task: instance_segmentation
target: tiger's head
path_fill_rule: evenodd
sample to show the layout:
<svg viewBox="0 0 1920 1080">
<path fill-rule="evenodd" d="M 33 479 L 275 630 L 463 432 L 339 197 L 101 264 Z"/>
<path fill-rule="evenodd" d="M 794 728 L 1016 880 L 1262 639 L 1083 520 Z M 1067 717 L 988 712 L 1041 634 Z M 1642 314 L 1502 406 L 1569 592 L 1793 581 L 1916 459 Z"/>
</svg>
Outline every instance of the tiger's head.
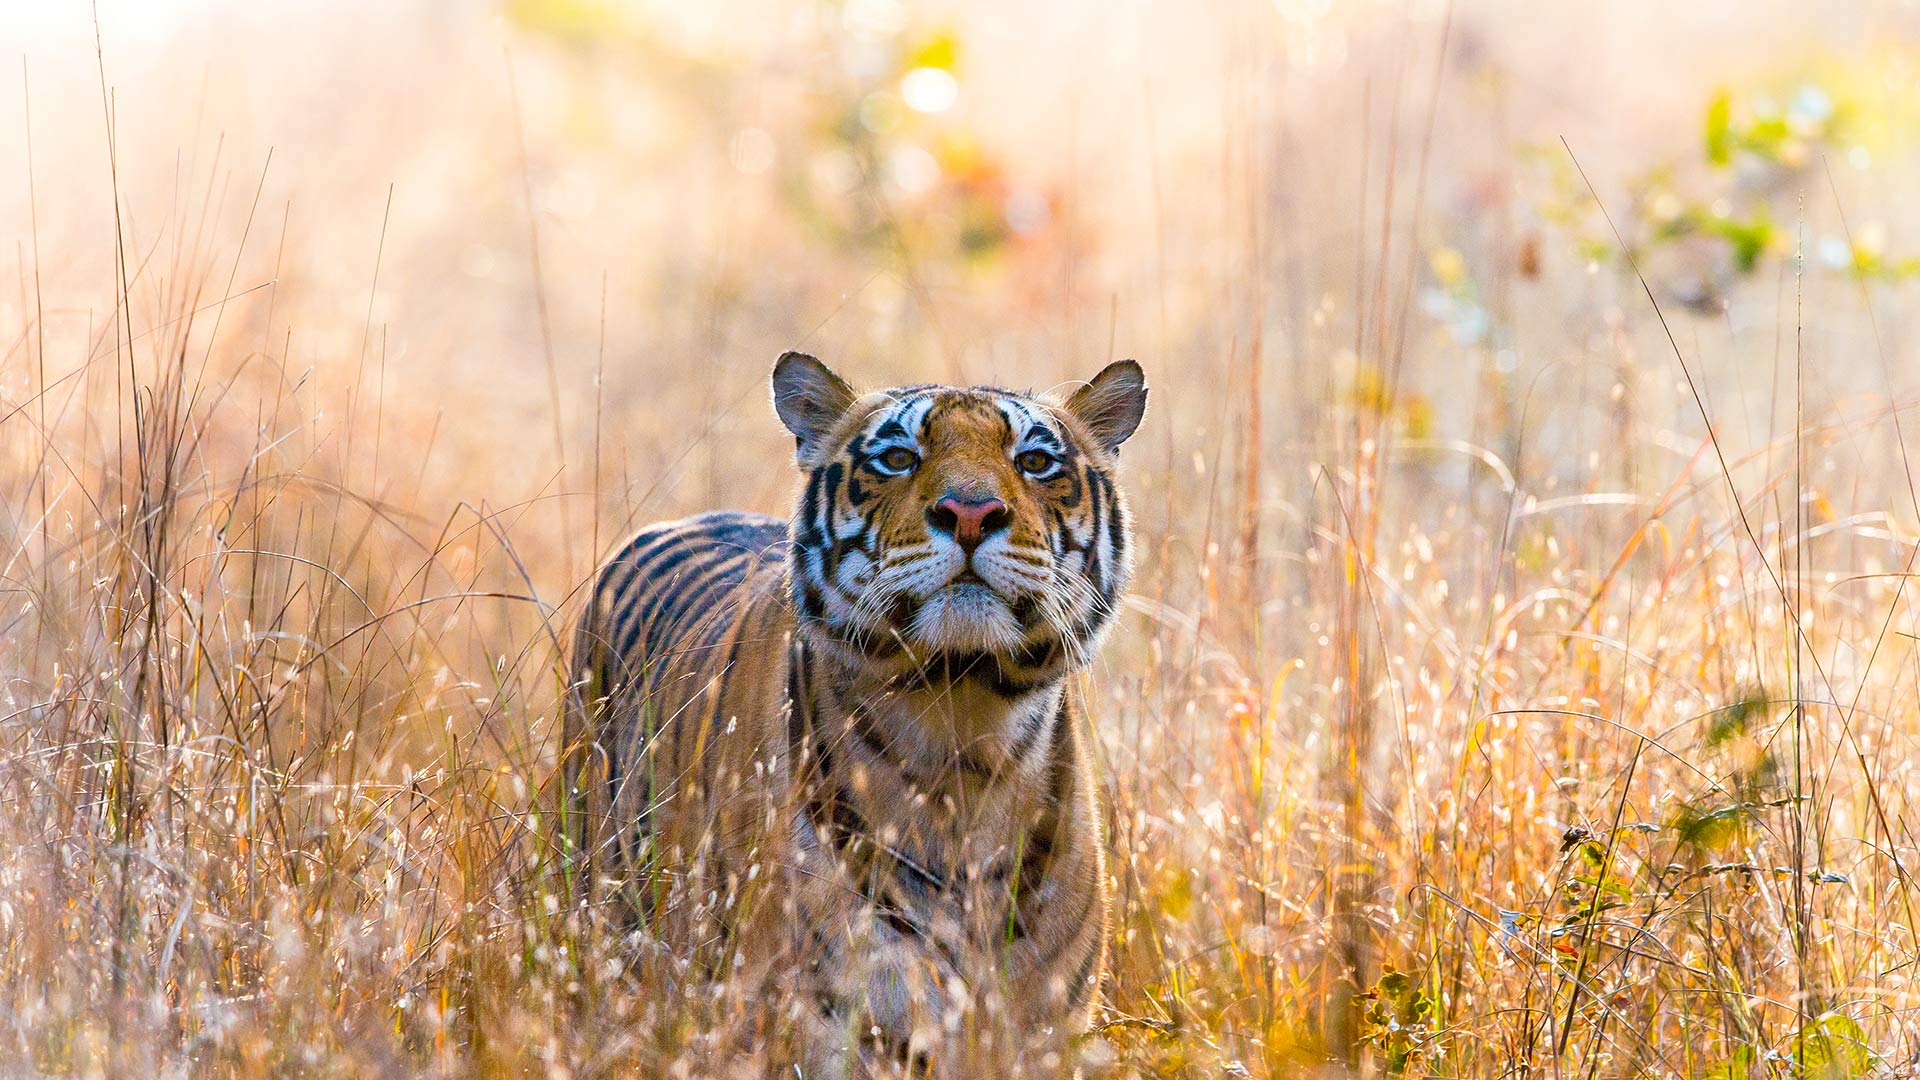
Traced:
<svg viewBox="0 0 1920 1080">
<path fill-rule="evenodd" d="M 1115 361 L 1070 395 L 1032 394 L 993 388 L 915 385 L 860 395 L 813 356 L 790 352 L 780 358 L 771 377 L 775 410 L 797 440 L 797 459 L 807 478 L 791 523 L 790 589 L 801 622 L 817 637 L 868 664 L 890 665 L 902 674 L 986 677 L 1004 694 L 1034 688 L 1086 663 L 1108 623 L 1131 570 L 1129 516 L 1113 475 L 1118 448 L 1140 424 L 1147 396 L 1143 373 L 1134 360 Z"/>
</svg>

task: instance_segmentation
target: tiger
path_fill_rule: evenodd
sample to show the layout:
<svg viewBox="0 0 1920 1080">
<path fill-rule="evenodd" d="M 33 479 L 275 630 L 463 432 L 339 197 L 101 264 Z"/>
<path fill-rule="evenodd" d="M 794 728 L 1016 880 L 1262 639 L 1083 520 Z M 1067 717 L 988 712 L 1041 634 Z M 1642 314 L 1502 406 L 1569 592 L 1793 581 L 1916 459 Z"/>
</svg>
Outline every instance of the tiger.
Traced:
<svg viewBox="0 0 1920 1080">
<path fill-rule="evenodd" d="M 597 569 L 574 637 L 566 778 L 580 859 L 667 948 L 697 959 L 684 969 L 795 992 L 801 1002 L 781 1076 L 1061 1076 L 1073 1071 L 1074 1040 L 1091 1026 L 1108 953 L 1109 885 L 1083 679 L 1129 582 L 1132 564 L 1130 511 L 1115 478 L 1119 449 L 1143 420 L 1148 390 L 1140 364 L 1116 360 L 1069 394 L 921 384 L 860 394 L 813 355 L 785 352 L 771 371 L 773 410 L 793 437 L 802 483 L 790 518 L 726 510 L 643 527 Z"/>
</svg>

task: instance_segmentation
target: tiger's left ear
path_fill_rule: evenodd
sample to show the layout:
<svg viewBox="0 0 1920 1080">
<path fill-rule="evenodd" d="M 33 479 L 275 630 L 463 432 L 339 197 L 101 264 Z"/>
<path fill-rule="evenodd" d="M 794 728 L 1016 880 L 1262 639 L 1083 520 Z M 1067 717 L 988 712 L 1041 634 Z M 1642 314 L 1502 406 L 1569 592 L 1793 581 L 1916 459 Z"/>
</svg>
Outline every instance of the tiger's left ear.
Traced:
<svg viewBox="0 0 1920 1080">
<path fill-rule="evenodd" d="M 1115 451 L 1137 428 L 1143 417 L 1148 393 L 1143 372 L 1139 364 L 1132 359 L 1122 359 L 1108 365 L 1069 398 L 1066 406 L 1107 451 Z"/>
<path fill-rule="evenodd" d="M 779 357 L 772 372 L 771 384 L 774 407 L 782 422 L 796 438 L 798 455 L 804 460 L 819 440 L 828 434 L 854 403 L 856 396 L 851 387 L 816 358 L 804 353 L 789 351 Z"/>
</svg>

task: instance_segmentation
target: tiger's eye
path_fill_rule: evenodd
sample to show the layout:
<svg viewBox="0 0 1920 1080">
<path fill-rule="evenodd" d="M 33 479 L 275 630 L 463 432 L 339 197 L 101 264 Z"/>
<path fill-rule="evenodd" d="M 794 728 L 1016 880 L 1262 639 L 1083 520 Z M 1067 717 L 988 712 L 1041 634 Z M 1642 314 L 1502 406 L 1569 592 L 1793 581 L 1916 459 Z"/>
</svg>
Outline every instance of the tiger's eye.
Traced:
<svg viewBox="0 0 1920 1080">
<path fill-rule="evenodd" d="M 882 454 L 879 459 L 881 464 L 887 469 L 894 472 L 904 472 L 912 468 L 917 462 L 917 456 L 910 450 L 903 447 L 895 447 Z"/>
<path fill-rule="evenodd" d="M 1022 453 L 1017 457 L 1016 462 L 1021 471 L 1030 474 L 1038 474 L 1045 471 L 1053 464 L 1054 460 L 1052 456 L 1044 451 L 1038 450 L 1029 450 Z"/>
</svg>

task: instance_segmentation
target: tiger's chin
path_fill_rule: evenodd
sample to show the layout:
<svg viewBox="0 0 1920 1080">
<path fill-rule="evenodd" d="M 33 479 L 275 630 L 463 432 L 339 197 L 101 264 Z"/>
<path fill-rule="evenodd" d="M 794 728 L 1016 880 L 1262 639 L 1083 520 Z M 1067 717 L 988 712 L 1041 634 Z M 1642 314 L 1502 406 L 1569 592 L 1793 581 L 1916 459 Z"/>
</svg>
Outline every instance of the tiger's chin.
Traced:
<svg viewBox="0 0 1920 1080">
<path fill-rule="evenodd" d="M 907 630 L 909 640 L 931 652 L 950 653 L 1003 653 L 1019 645 L 1023 636 L 1023 630 L 1008 601 L 989 586 L 976 582 L 953 582 L 938 590 L 920 604 Z"/>
</svg>

